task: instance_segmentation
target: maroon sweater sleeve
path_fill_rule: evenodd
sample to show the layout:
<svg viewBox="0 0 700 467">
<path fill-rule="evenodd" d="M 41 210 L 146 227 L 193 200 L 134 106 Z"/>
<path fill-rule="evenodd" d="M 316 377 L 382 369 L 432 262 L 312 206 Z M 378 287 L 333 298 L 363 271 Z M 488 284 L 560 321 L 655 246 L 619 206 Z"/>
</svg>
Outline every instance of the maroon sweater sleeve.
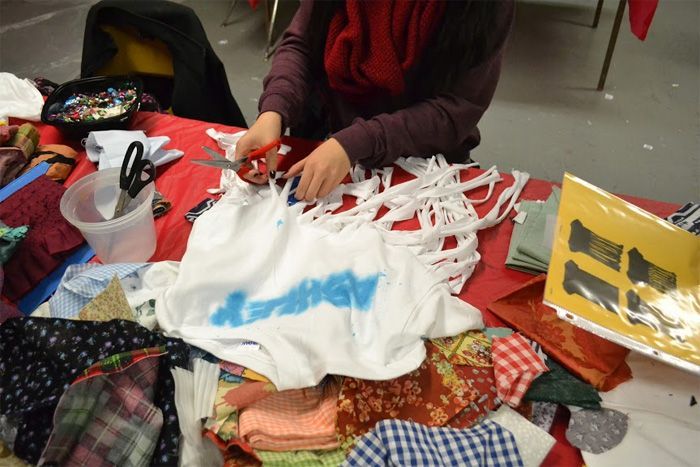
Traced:
<svg viewBox="0 0 700 467">
<path fill-rule="evenodd" d="M 332 135 L 345 150 L 353 162 L 359 162 L 368 167 L 388 166 L 400 156 L 420 156 L 427 157 L 437 153 L 447 152 L 462 146 L 475 131 L 476 126 L 492 99 L 499 78 L 504 47 L 512 25 L 514 9 L 513 1 L 506 1 L 504 6 L 497 30 L 496 46 L 488 58 L 477 65 L 463 71 L 450 92 L 418 102 L 412 106 L 390 113 L 381 114 L 369 119 L 355 119 L 351 125 Z"/>
<path fill-rule="evenodd" d="M 272 61 L 271 69 L 263 82 L 264 90 L 259 100 L 259 112 L 274 111 L 281 115 L 283 132 L 286 127 L 294 126 L 299 120 L 305 101 L 309 94 L 312 79 L 310 71 L 309 45 L 305 33 L 308 29 L 313 3 L 309 0 L 302 0 L 300 5 L 290 25 L 285 32 Z"/>
<path fill-rule="evenodd" d="M 368 119 L 356 118 L 351 125 L 333 134 L 348 154 L 352 162 L 359 162 L 368 167 L 388 166 L 400 156 L 429 156 L 436 153 L 452 151 L 464 145 L 468 138 L 474 134 L 476 126 L 492 99 L 500 73 L 503 51 L 513 18 L 513 0 L 505 0 L 497 26 L 493 32 L 496 45 L 490 55 L 482 62 L 462 71 L 449 93 L 441 94 L 392 113 L 382 113 Z M 308 30 L 313 2 L 309 0 L 303 0 L 292 22 L 284 35 L 273 61 L 270 72 L 264 80 L 264 91 L 259 100 L 259 112 L 276 111 L 282 116 L 283 128 L 295 125 L 299 120 L 312 84 L 310 69 L 310 48 L 304 32 Z"/>
</svg>

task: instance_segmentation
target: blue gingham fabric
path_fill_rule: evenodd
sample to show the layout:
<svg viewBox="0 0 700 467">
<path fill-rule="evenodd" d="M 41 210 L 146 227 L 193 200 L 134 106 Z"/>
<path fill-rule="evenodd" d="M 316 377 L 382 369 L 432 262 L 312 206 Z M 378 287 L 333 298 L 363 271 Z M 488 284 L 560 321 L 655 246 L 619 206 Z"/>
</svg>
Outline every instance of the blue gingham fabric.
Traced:
<svg viewBox="0 0 700 467">
<path fill-rule="evenodd" d="M 151 265 L 147 263 L 128 263 L 101 265 L 92 263 L 72 265 L 68 267 L 55 293 L 49 301 L 50 316 L 56 318 L 71 318 L 77 315 L 82 308 L 107 287 L 112 278 L 117 275 L 121 281 L 128 277 L 137 275 L 141 269 Z"/>
<path fill-rule="evenodd" d="M 432 467 L 447 466 L 513 467 L 523 465 L 522 460 L 513 435 L 496 423 L 486 420 L 471 429 L 463 430 L 441 427 L 433 428 L 411 422 L 399 420 L 384 420 L 377 423 L 374 430 L 359 439 L 343 465 L 348 466 L 428 466 Z"/>
</svg>

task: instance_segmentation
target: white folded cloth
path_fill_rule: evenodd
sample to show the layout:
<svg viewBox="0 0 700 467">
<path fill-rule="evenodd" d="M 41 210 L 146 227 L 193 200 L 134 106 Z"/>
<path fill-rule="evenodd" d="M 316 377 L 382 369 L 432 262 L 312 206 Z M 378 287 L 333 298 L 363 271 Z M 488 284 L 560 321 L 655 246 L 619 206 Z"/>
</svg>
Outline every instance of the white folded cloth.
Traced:
<svg viewBox="0 0 700 467">
<path fill-rule="evenodd" d="M 133 141 L 140 141 L 144 147 L 144 158 L 151 160 L 157 167 L 182 157 L 185 153 L 176 149 L 163 149 L 170 142 L 170 138 L 166 136 L 147 137 L 143 131 L 111 130 L 90 132 L 85 141 L 85 147 L 89 161 L 98 162 L 100 170 L 116 167 L 121 167 L 128 147 Z"/>
</svg>

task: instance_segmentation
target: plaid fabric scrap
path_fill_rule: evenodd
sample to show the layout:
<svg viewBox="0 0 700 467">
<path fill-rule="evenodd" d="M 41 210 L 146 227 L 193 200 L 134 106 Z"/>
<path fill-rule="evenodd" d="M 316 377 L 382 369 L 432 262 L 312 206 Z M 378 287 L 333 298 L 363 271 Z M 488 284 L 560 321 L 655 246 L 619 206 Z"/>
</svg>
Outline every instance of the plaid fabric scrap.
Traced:
<svg viewBox="0 0 700 467">
<path fill-rule="evenodd" d="M 522 335 L 515 333 L 506 337 L 494 337 L 492 345 L 492 355 L 496 380 L 497 394 L 502 401 L 513 407 L 518 406 L 533 381 L 543 373 L 549 371 L 545 364 Z"/>
<path fill-rule="evenodd" d="M 239 423 L 239 436 L 253 448 L 271 451 L 316 450 L 337 449 L 340 445 L 336 434 L 337 406 L 338 391 L 329 391 L 325 395 L 322 388 L 312 388 L 277 392 L 252 404 L 240 412 Z"/>
<path fill-rule="evenodd" d="M 60 400 L 54 415 L 54 426 L 46 447 L 38 465 L 87 466 L 93 467 L 122 466 L 149 466 L 164 422 L 161 410 L 153 404 L 154 390 L 157 380 L 159 364 L 158 352 L 150 353 L 136 351 L 137 358 L 129 364 L 115 365 L 114 357 L 100 363 L 107 372 L 100 374 L 92 371 L 93 377 L 85 378 L 69 387 Z M 126 354 L 120 354 L 127 361 Z"/>
<path fill-rule="evenodd" d="M 468 430 L 463 430 L 441 427 L 429 427 L 411 422 L 391 419 L 378 422 L 374 430 L 361 437 L 343 465 L 344 467 L 357 466 L 366 467 L 392 465 L 430 466 L 434 467 L 445 466 L 513 467 L 523 465 L 515 440 L 512 434 L 494 422 L 485 421 Z"/>
</svg>

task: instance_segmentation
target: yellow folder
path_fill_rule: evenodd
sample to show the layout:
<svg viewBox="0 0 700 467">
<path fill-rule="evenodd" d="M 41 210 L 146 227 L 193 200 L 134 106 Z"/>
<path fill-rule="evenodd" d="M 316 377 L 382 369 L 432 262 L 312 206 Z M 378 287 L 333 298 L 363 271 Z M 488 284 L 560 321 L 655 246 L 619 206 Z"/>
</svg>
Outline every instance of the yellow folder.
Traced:
<svg viewBox="0 0 700 467">
<path fill-rule="evenodd" d="M 563 182 L 552 253 L 544 297 L 545 303 L 556 309 L 560 317 L 607 339 L 700 375 L 700 238 L 567 173 Z"/>
</svg>

